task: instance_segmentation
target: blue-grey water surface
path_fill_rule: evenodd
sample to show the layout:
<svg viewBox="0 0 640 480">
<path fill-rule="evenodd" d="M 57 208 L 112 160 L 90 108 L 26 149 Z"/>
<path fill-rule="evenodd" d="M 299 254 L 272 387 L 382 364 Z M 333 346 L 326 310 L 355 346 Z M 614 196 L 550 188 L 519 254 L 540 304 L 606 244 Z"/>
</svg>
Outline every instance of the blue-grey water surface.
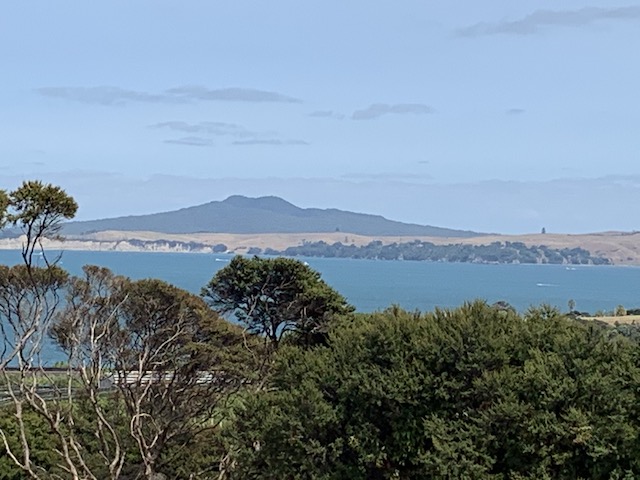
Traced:
<svg viewBox="0 0 640 480">
<path fill-rule="evenodd" d="M 568 299 L 573 299 L 579 311 L 613 310 L 618 304 L 627 307 L 640 307 L 640 268 L 619 266 L 511 265 L 495 265 L 406 261 L 386 261 L 320 258 L 300 258 L 321 273 L 323 279 L 342 294 L 360 311 L 368 312 L 396 304 L 408 309 L 430 310 L 436 307 L 455 307 L 467 300 L 482 298 L 491 303 L 504 299 L 520 311 L 532 305 L 549 303 L 566 311 Z M 231 255 L 209 254 L 66 251 L 62 255 L 62 266 L 74 275 L 80 273 L 82 265 L 91 264 L 106 266 L 116 273 L 136 279 L 152 277 L 161 279 L 198 294 L 211 277 L 231 259 Z M 20 262 L 19 251 L 0 251 L 0 263 L 12 264 Z"/>
</svg>

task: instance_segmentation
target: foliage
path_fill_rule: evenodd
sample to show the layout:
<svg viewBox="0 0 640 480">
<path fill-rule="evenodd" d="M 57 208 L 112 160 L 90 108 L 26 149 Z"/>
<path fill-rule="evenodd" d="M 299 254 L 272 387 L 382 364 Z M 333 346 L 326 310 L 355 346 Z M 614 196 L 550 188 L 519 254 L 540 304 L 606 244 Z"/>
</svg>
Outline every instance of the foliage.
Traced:
<svg viewBox="0 0 640 480">
<path fill-rule="evenodd" d="M 30 454 L 40 473 L 57 474 L 63 473 L 58 467 L 58 457 L 55 451 L 59 446 L 55 436 L 51 434 L 49 427 L 42 417 L 32 411 L 28 410 L 24 413 L 24 420 L 27 426 L 26 433 L 30 447 Z M 15 410 L 12 405 L 4 404 L 0 406 L 0 429 L 7 435 L 10 446 L 14 451 L 20 448 L 20 431 L 15 418 Z M 25 477 L 24 471 L 14 464 L 4 450 L 0 455 L 0 479 L 7 480 L 19 480 Z"/>
<path fill-rule="evenodd" d="M 84 277 L 74 279 L 68 295 L 67 304 L 52 329 L 53 338 L 68 356 L 68 365 L 93 383 L 109 373 L 114 392 L 107 409 L 93 402 L 93 429 L 109 432 L 100 439 L 104 448 L 119 455 L 108 460 L 131 472 L 150 478 L 160 472 L 170 471 L 182 463 L 174 457 L 219 424 L 226 400 L 250 377 L 252 360 L 245 347 L 247 343 L 240 330 L 221 319 L 198 297 L 159 280 L 150 279 L 135 281 L 113 275 L 108 269 L 87 265 Z M 124 455 L 133 454 L 126 465 Z M 131 463 L 137 458 L 138 469 Z M 117 468 L 111 476 L 118 477 Z"/>
<path fill-rule="evenodd" d="M 290 247 L 282 251 L 266 249 L 265 253 L 271 255 L 354 258 L 393 260 L 416 260 L 485 263 L 495 263 L 592 264 L 610 264 L 608 259 L 591 255 L 587 250 L 580 248 L 571 248 L 555 249 L 545 246 L 528 246 L 521 242 L 494 242 L 488 245 L 453 244 L 445 245 L 437 245 L 430 242 L 416 240 L 411 242 L 384 244 L 380 241 L 374 241 L 362 246 L 348 245 L 338 242 L 330 245 L 323 241 L 307 242 L 303 246 Z"/>
<path fill-rule="evenodd" d="M 87 265 L 81 278 L 69 278 L 68 273 L 46 258 L 41 242 L 44 237 L 58 235 L 62 220 L 73 216 L 78 206 L 61 188 L 28 181 L 12 193 L 0 192 L 0 221 L 20 227 L 25 236 L 22 252 L 24 264 L 12 267 L 0 266 L 0 326 L 2 330 L 0 369 L 3 381 L 1 390 L 0 439 L 5 449 L 0 461 L 1 478 L 140 478 L 156 478 L 161 472 L 176 476 L 187 471 L 211 472 L 211 458 L 223 456 L 220 448 L 211 445 L 200 455 L 184 460 L 185 448 L 195 449 L 197 442 L 217 438 L 217 427 L 227 413 L 226 403 L 236 391 L 251 381 L 259 347 L 241 329 L 219 318 L 202 299 L 159 280 L 134 281 L 113 275 L 108 269 Z M 53 373 L 44 367 L 41 350 L 52 339 L 67 356 L 60 370 Z M 34 266 L 34 252 L 41 249 L 44 266 Z"/>
<path fill-rule="evenodd" d="M 225 244 L 219 243 L 212 247 L 212 252 L 215 253 L 223 253 L 227 251 L 229 249 L 228 248 Z"/>
<path fill-rule="evenodd" d="M 66 286 L 68 279 L 67 272 L 56 266 L 51 265 L 45 268 L 33 267 L 27 265 L 5 266 L 0 264 L 0 333 L 1 338 L 0 371 L 4 372 L 8 365 L 30 368 L 46 343 L 48 330 L 60 300 L 60 292 Z"/>
<path fill-rule="evenodd" d="M 293 259 L 279 258 L 268 258 L 235 256 L 231 262 L 217 273 L 203 290 L 202 294 L 213 308 L 224 314 L 232 314 L 248 328 L 249 332 L 264 335 L 276 348 L 285 334 L 291 332 L 297 343 L 309 345 L 320 343 L 324 340 L 328 323 L 334 316 L 351 312 L 353 309 L 342 296 L 330 287 L 320 278 L 320 274 L 301 262 Z"/>
<path fill-rule="evenodd" d="M 614 315 L 617 316 L 625 316 L 627 315 L 627 311 L 623 305 L 617 305 L 614 311 Z"/>
<path fill-rule="evenodd" d="M 525 319 L 507 310 L 499 310 L 478 301 L 455 310 L 438 310 L 430 314 L 407 313 L 397 308 L 340 321 L 331 331 L 328 346 L 306 351 L 292 348 L 282 349 L 270 390 L 256 393 L 238 413 L 237 422 L 226 431 L 235 451 L 235 467 L 229 478 L 355 479 L 490 478 L 590 478 L 601 479 L 640 475 L 638 386 L 640 381 L 637 345 L 619 336 L 609 338 L 602 329 L 576 323 L 545 309 L 531 312 Z"/>
<path fill-rule="evenodd" d="M 145 250 L 154 251 L 161 251 L 164 249 L 172 249 L 190 252 L 198 252 L 207 251 L 210 247 L 204 243 L 189 241 L 190 242 L 182 241 L 161 239 L 157 240 L 128 239 L 126 242 L 132 246 L 141 248 Z"/>
<path fill-rule="evenodd" d="M 8 213 L 8 209 L 10 204 L 10 199 L 8 194 L 4 190 L 0 190 L 0 228 L 4 228 L 8 219 L 7 217 Z"/>
<path fill-rule="evenodd" d="M 42 238 L 57 235 L 61 228 L 61 220 L 73 218 L 77 210 L 78 206 L 74 199 L 70 196 L 60 187 L 38 181 L 26 181 L 17 190 L 8 193 L 8 203 L 3 195 L 0 199 L 0 207 L 4 206 L 8 207 L 7 222 L 12 225 L 19 227 L 26 236 L 26 240 L 23 250 L 23 257 L 26 264 L 31 266 L 33 255 Z"/>
</svg>

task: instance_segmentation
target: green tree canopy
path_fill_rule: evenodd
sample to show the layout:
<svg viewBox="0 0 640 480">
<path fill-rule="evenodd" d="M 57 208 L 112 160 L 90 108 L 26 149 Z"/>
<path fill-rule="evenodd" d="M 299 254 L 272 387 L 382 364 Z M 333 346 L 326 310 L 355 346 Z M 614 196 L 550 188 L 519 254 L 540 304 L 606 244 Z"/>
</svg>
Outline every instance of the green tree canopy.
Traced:
<svg viewBox="0 0 640 480">
<path fill-rule="evenodd" d="M 322 280 L 319 273 L 298 260 L 285 258 L 247 258 L 237 255 L 229 264 L 218 272 L 203 290 L 202 294 L 213 308 L 224 314 L 232 314 L 247 327 L 250 332 L 265 335 L 276 348 L 281 340 L 289 331 L 293 334 L 296 341 L 301 344 L 312 344 L 321 343 L 326 335 L 327 323 L 333 316 L 353 312 L 353 307 L 348 304 L 345 298 L 333 289 Z"/>
<path fill-rule="evenodd" d="M 3 214 L 2 226 L 6 223 L 20 228 L 27 238 L 23 250 L 23 257 L 26 264 L 32 265 L 32 257 L 42 238 L 56 236 L 60 231 L 63 220 L 73 218 L 77 212 L 78 206 L 74 199 L 61 188 L 50 184 L 44 184 L 40 181 L 25 181 L 20 187 L 9 193 L 4 192 L 0 193 L 0 210 Z"/>
<path fill-rule="evenodd" d="M 253 369 L 248 347 L 254 342 L 244 336 L 241 328 L 222 319 L 199 297 L 160 280 L 148 279 L 134 281 L 114 275 L 106 268 L 85 265 L 83 277 L 72 279 L 65 308 L 58 316 L 51 331 L 55 341 L 66 354 L 70 369 L 81 371 L 87 365 L 110 373 L 117 391 L 112 397 L 114 405 L 121 405 L 122 409 L 112 408 L 109 412 L 121 414 L 107 419 L 104 409 L 99 411 L 105 420 L 93 416 L 89 419 L 104 431 L 108 421 L 114 433 L 117 425 L 125 425 L 129 433 L 122 438 L 112 433 L 106 438 L 113 445 L 125 445 L 132 440 L 136 446 L 138 459 L 129 458 L 122 471 L 134 472 L 136 460 L 142 464 L 137 473 L 151 479 L 157 472 L 171 472 L 176 463 L 185 464 L 175 458 L 176 454 L 201 439 L 205 431 L 213 429 L 222 418 L 221 405 L 249 379 Z"/>
<path fill-rule="evenodd" d="M 294 348 L 282 349 L 270 389 L 257 393 L 238 413 L 238 421 L 227 430 L 237 456 L 231 478 L 364 479 L 484 478 L 501 479 L 637 478 L 640 473 L 640 446 L 639 399 L 640 374 L 637 345 L 620 336 L 609 337 L 598 327 L 583 325 L 547 311 L 526 318 L 476 302 L 454 310 L 437 310 L 432 314 L 407 313 L 397 308 L 344 320 L 331 329 L 327 347 L 305 350 Z"/>
</svg>

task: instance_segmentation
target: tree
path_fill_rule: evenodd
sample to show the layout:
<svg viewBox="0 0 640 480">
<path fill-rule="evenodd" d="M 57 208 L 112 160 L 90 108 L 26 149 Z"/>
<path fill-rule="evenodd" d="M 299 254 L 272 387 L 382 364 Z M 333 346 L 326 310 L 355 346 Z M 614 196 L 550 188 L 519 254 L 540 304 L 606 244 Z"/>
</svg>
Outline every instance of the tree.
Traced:
<svg viewBox="0 0 640 480">
<path fill-rule="evenodd" d="M 31 452 L 34 439 L 29 435 L 30 424 L 28 418 L 34 412 L 48 426 L 55 444 L 60 448 L 64 470 L 71 470 L 70 444 L 66 442 L 65 422 L 68 417 L 61 415 L 59 410 L 49 408 L 50 404 L 43 403 L 42 384 L 52 385 L 53 390 L 64 390 L 66 377 L 52 378 L 44 369 L 41 354 L 48 341 L 48 330 L 51 325 L 62 298 L 62 292 L 68 280 L 68 273 L 56 266 L 51 265 L 46 268 L 30 268 L 26 264 L 10 267 L 0 265 L 0 327 L 2 334 L 2 358 L 0 362 L 0 370 L 2 378 L 2 391 L 14 408 L 14 426 L 18 442 L 10 443 L 6 429 L 0 429 L 0 438 L 10 459 L 32 478 L 38 478 L 44 472 L 33 460 Z"/>
<path fill-rule="evenodd" d="M 333 316 L 352 312 L 353 308 L 345 299 L 322 280 L 319 273 L 300 261 L 281 257 L 272 259 L 255 257 L 251 258 L 236 256 L 229 264 L 218 272 L 203 290 L 202 294 L 212 307 L 223 314 L 231 314 L 247 327 L 249 332 L 264 335 L 275 349 L 286 334 L 291 333 L 296 343 L 310 345 L 324 342 L 327 330 L 327 324 Z"/>
<path fill-rule="evenodd" d="M 172 447 L 187 446 L 199 437 L 201 432 L 216 427 L 223 417 L 220 408 L 233 392 L 237 391 L 246 377 L 241 373 L 239 362 L 233 361 L 233 352 L 241 351 L 242 336 L 213 312 L 202 299 L 158 280 L 143 280 L 135 282 L 127 282 L 120 294 L 122 299 L 118 312 L 118 324 L 112 349 L 114 366 L 118 376 L 117 383 L 130 420 L 130 433 L 136 442 L 144 467 L 144 477 L 151 479 L 175 459 L 167 458 L 168 449 Z"/>
<path fill-rule="evenodd" d="M 26 181 L 17 189 L 8 193 L 0 189 L 0 228 L 8 225 L 20 228 L 25 237 L 22 249 L 23 265 L 2 268 L 1 276 L 2 290 L 0 300 L 3 306 L 0 316 L 0 329 L 3 336 L 3 348 L 0 357 L 0 370 L 4 372 L 8 364 L 16 359 L 26 368 L 31 368 L 39 353 L 46 336 L 48 327 L 54 315 L 59 302 L 59 292 L 63 287 L 67 278 L 66 273 L 47 261 L 42 245 L 42 240 L 47 237 L 56 236 L 60 230 L 62 220 L 71 218 L 75 215 L 77 208 L 76 201 L 59 187 L 37 181 Z M 41 248 L 46 268 L 35 268 L 33 262 L 33 254 L 37 248 Z"/>
<path fill-rule="evenodd" d="M 511 478 L 528 479 L 548 478 L 573 479 L 639 478 L 640 468 L 638 393 L 640 369 L 636 362 L 638 345 L 593 325 L 587 325 L 545 313 L 524 318 L 511 311 L 500 311 L 479 301 L 454 309 L 418 315 L 395 308 L 339 320 L 331 326 L 327 346 L 313 349 L 281 348 L 269 388 L 254 394 L 237 410 L 237 421 L 225 430 L 234 449 L 235 468 L 228 469 L 230 479 L 310 478 L 337 479 Z"/>
<path fill-rule="evenodd" d="M 250 379 L 252 337 L 248 339 L 242 330 L 219 318 L 202 299 L 158 280 L 131 281 L 100 267 L 86 266 L 82 277 L 72 278 L 45 255 L 42 239 L 59 235 L 62 220 L 73 216 L 78 205 L 61 188 L 27 181 L 13 193 L 0 192 L 0 222 L 21 228 L 24 237 L 22 266 L 0 266 L 0 374 L 2 378 L 3 410 L 0 419 L 0 442 L 4 447 L 4 457 L 23 472 L 15 477 L 76 479 L 159 478 L 165 473 L 175 478 L 185 450 L 206 438 L 208 442 L 226 412 L 225 401 Z M 63 368 L 52 373 L 40 353 L 52 338 L 66 356 Z M 198 478 L 203 466 L 190 461 L 189 477 Z M 45 265 L 34 265 L 34 254 L 40 249 Z M 209 452 L 221 452 L 210 446 Z"/>
<path fill-rule="evenodd" d="M 67 277 L 65 272 L 55 266 L 55 262 L 48 262 L 44 254 L 45 268 L 37 268 L 33 263 L 33 254 L 37 248 L 42 249 L 42 240 L 47 237 L 56 236 L 60 230 L 62 220 L 72 218 L 77 210 L 77 203 L 59 187 L 37 181 L 26 181 L 17 189 L 8 193 L 0 189 L 0 228 L 7 225 L 20 228 L 25 237 L 22 249 L 23 265 L 2 268 L 1 275 L 2 290 L 0 298 L 3 308 L 0 314 L 0 326 L 3 336 L 3 347 L 0 356 L 0 371 L 4 371 L 9 363 L 16 359 L 28 369 L 36 358 L 45 339 L 47 330 L 58 306 L 59 292 L 64 285 Z"/>
<path fill-rule="evenodd" d="M 17 446 L 11 445 L 5 429 L 0 429 L 0 438 L 9 457 L 28 476 L 39 479 L 44 470 L 33 463 L 31 453 L 26 416 L 35 413 L 48 425 L 61 457 L 61 469 L 76 479 L 82 474 L 82 467 L 73 462 L 75 443 L 66 434 L 70 416 L 63 413 L 69 409 L 68 405 L 62 410 L 50 409 L 41 392 L 43 383 L 51 386 L 53 393 L 71 388 L 70 378 L 51 378 L 43 368 L 42 349 L 48 340 L 48 332 L 58 308 L 68 280 L 68 274 L 46 258 L 42 249 L 42 239 L 58 235 L 63 219 L 73 218 L 77 209 L 76 202 L 59 187 L 35 181 L 28 181 L 12 192 L 0 192 L 0 210 L 1 224 L 20 228 L 24 236 L 22 251 L 23 264 L 11 267 L 4 266 L 0 267 L 0 327 L 2 331 L 2 346 L 0 354 L 0 370 L 3 380 L 3 391 L 12 402 L 15 412 L 15 425 L 19 441 Z M 42 251 L 45 267 L 34 266 L 33 256 L 38 247 Z"/>
<path fill-rule="evenodd" d="M 52 373 L 45 369 L 34 346 L 22 348 L 17 356 L 18 371 L 4 370 L 4 388 L 14 405 L 14 426 L 0 425 L 0 436 L 10 459 L 31 478 L 48 478 L 46 471 L 54 471 L 64 478 L 85 479 L 133 477 L 151 479 L 178 476 L 179 467 L 189 464 L 191 478 L 199 478 L 198 470 L 211 470 L 211 459 L 184 457 L 185 452 L 206 440 L 208 454 L 223 457 L 223 446 L 213 444 L 218 426 L 226 417 L 227 403 L 240 388 L 252 379 L 254 340 L 243 335 L 242 330 L 218 317 L 201 298 L 159 280 L 134 281 L 112 274 L 107 268 L 84 266 L 84 276 L 67 279 L 66 273 L 54 266 L 47 268 L 60 270 L 67 294 L 63 308 L 58 310 L 48 329 L 54 341 L 66 356 L 60 373 Z M 24 312 L 28 320 L 33 314 L 33 309 L 0 303 L 0 312 L 13 323 L 20 324 L 14 312 Z M 50 444 L 50 455 L 40 454 L 42 442 L 33 432 L 33 425 L 40 425 Z M 4 294 L 6 283 L 19 290 L 22 284 L 14 280 L 10 283 L 0 268 L 0 295 Z M 58 295 L 60 283 L 49 288 Z M 35 317 L 27 326 L 43 320 Z M 42 342 L 27 342 L 40 347 Z M 33 269 L 36 275 L 45 269 Z"/>
<path fill-rule="evenodd" d="M 0 207 L 4 206 L 9 209 L 6 219 L 9 224 L 20 228 L 25 236 L 22 253 L 25 264 L 31 267 L 34 253 L 38 247 L 44 255 L 41 242 L 44 237 L 56 237 L 60 230 L 64 219 L 70 219 L 74 217 L 78 207 L 74 199 L 70 196 L 60 187 L 38 181 L 26 181 L 17 189 L 4 198 L 5 194 L 0 198 Z"/>
<path fill-rule="evenodd" d="M 80 373 L 80 381 L 91 406 L 93 429 L 101 440 L 98 447 L 110 478 L 118 478 L 125 466 L 128 473 L 151 479 L 170 470 L 178 461 L 175 457 L 202 438 L 203 434 L 215 428 L 224 417 L 224 405 L 250 376 L 251 360 L 247 357 L 244 338 L 240 330 L 218 317 L 201 298 L 161 281 L 150 279 L 135 281 L 113 275 L 109 270 L 87 265 L 84 278 L 74 279 L 65 309 L 58 317 L 52 331 L 54 339 L 67 355 L 69 369 Z M 105 396 L 92 389 L 106 378 L 110 379 L 112 395 L 105 408 Z M 139 468 L 124 447 L 132 441 Z M 125 455 L 129 455 L 128 465 L 124 464 Z"/>
<path fill-rule="evenodd" d="M 525 319 L 547 320 L 551 320 L 563 317 L 560 311 L 557 307 L 547 303 L 543 303 L 538 306 L 530 306 L 524 314 Z"/>
</svg>

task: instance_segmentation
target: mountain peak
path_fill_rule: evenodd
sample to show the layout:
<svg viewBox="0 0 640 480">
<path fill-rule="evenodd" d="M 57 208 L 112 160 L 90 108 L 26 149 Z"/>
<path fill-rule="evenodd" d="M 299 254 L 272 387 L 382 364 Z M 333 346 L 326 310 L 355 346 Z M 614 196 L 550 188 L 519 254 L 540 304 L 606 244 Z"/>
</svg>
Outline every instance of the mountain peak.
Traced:
<svg viewBox="0 0 640 480">
<path fill-rule="evenodd" d="M 250 197 L 239 195 L 232 195 L 220 203 L 227 205 L 240 208 L 247 208 L 267 210 L 279 213 L 296 213 L 302 209 L 276 196 Z"/>
<path fill-rule="evenodd" d="M 477 236 L 475 232 L 455 230 L 424 225 L 408 224 L 390 220 L 380 216 L 332 209 L 300 208 L 277 196 L 267 196 L 255 198 L 238 195 L 233 195 L 222 201 L 215 201 L 170 212 L 81 222 L 71 222 L 65 225 L 64 234 L 81 234 L 87 232 L 110 230 L 131 231 L 149 231 L 167 233 L 193 233 L 200 232 L 249 234 L 272 233 L 317 233 L 338 231 L 368 236 L 441 236 L 462 237 Z"/>
</svg>

